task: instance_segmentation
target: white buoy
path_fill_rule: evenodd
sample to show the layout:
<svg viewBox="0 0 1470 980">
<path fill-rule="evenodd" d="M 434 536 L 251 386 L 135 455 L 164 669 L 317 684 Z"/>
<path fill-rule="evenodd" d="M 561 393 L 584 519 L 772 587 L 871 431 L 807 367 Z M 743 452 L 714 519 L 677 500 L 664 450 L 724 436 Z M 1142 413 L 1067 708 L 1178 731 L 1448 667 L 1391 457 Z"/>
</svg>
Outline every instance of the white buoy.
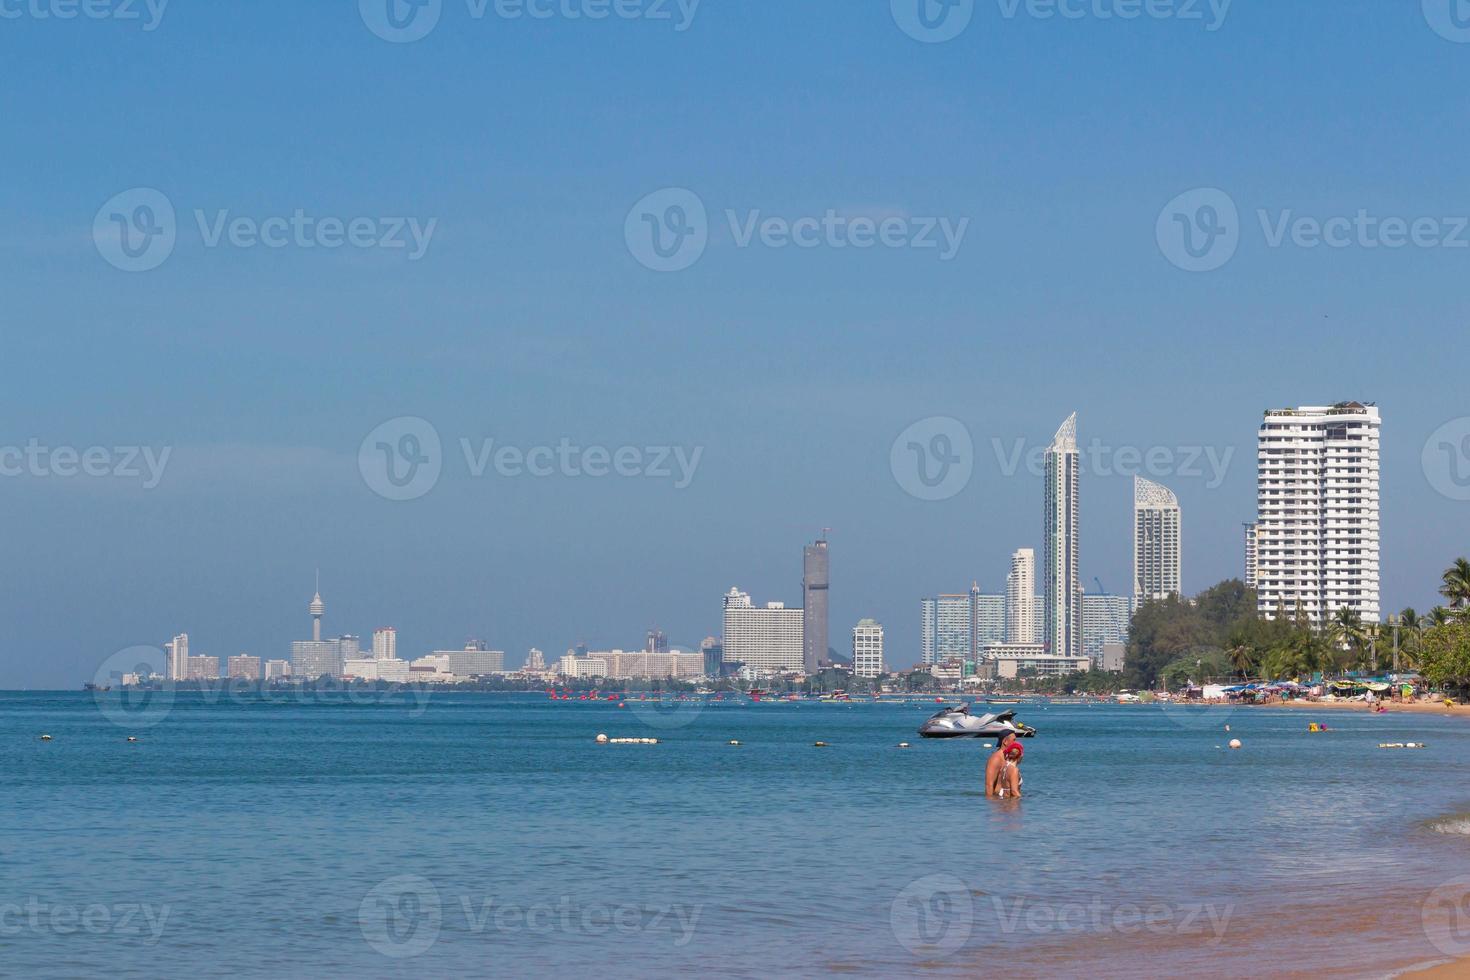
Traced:
<svg viewBox="0 0 1470 980">
<path fill-rule="evenodd" d="M 1231 725 L 1227 724 L 1223 727 L 1226 732 L 1230 732 L 1231 730 L 1230 726 Z"/>
<path fill-rule="evenodd" d="M 603 733 L 599 733 L 596 737 L 595 741 L 599 744 L 604 744 L 608 743 L 609 739 L 607 735 Z"/>
<path fill-rule="evenodd" d="M 1231 749 L 1239 749 L 1243 746 L 1239 739 L 1232 739 L 1228 744 Z"/>
<path fill-rule="evenodd" d="M 741 742 L 737 740 L 731 740 L 727 743 L 732 746 L 737 746 L 741 745 Z"/>
<path fill-rule="evenodd" d="M 902 749 L 910 748 L 910 743 L 903 742 L 898 744 L 898 747 Z"/>
</svg>

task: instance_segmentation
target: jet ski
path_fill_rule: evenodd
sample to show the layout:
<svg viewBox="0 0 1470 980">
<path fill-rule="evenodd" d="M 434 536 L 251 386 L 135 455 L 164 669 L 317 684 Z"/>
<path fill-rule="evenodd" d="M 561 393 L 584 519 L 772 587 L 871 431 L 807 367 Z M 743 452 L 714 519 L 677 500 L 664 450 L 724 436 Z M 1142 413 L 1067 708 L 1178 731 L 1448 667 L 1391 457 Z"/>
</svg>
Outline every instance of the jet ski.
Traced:
<svg viewBox="0 0 1470 980">
<path fill-rule="evenodd" d="M 970 714 L 968 705 L 946 707 L 927 719 L 917 732 L 924 738 L 995 738 L 1007 733 L 1022 737 L 1035 737 L 1036 729 L 1014 720 L 1014 710 L 975 716 Z"/>
</svg>

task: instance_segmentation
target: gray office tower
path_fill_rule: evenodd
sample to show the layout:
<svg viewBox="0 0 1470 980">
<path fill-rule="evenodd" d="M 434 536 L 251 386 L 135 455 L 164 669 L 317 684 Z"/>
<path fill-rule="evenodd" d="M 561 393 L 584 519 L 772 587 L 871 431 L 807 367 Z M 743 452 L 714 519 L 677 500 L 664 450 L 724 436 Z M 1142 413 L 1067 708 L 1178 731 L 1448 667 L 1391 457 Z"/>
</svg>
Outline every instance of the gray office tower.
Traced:
<svg viewBox="0 0 1470 980">
<path fill-rule="evenodd" d="M 804 547 L 803 558 L 803 662 L 805 673 L 816 673 L 829 658 L 828 627 L 829 553 L 825 532 L 819 540 Z"/>
</svg>

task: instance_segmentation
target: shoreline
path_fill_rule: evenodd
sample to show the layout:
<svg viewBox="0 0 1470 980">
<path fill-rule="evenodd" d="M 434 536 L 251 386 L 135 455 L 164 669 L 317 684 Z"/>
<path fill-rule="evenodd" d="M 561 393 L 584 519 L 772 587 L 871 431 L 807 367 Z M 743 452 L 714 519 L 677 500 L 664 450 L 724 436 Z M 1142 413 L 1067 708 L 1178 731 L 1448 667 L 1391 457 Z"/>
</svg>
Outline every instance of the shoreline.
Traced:
<svg viewBox="0 0 1470 980">
<path fill-rule="evenodd" d="M 1402 713 L 1435 714 L 1470 718 L 1470 705 L 1458 705 L 1451 707 L 1437 703 L 1403 703 L 1391 702 L 1382 702 L 1388 708 L 1386 714 Z M 1371 710 L 1366 703 L 1353 701 L 1318 702 L 1308 701 L 1285 701 L 1261 705 L 1251 705 L 1245 707 L 1282 708 L 1300 710 L 1342 710 L 1367 712 Z"/>
</svg>

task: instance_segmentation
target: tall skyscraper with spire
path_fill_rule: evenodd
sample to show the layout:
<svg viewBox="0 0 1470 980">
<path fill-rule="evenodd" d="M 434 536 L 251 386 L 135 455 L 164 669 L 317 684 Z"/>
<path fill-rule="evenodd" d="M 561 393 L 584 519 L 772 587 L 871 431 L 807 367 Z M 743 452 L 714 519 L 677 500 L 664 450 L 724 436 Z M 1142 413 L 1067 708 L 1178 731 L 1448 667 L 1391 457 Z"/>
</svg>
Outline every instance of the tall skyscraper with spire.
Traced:
<svg viewBox="0 0 1470 980">
<path fill-rule="evenodd" d="M 1076 657 L 1082 656 L 1081 623 L 1081 594 L 1078 559 L 1079 529 L 1079 505 L 1078 482 L 1080 458 L 1077 446 L 1077 416 L 1074 412 L 1060 427 L 1044 456 L 1044 524 L 1043 571 L 1045 643 L 1048 654 Z"/>
<path fill-rule="evenodd" d="M 1135 475 L 1134 488 L 1134 607 L 1150 600 L 1159 600 L 1181 593 L 1181 512 L 1176 495 L 1166 487 Z"/>
<path fill-rule="evenodd" d="M 828 596 L 830 571 L 828 545 L 825 531 L 820 539 L 804 547 L 803 555 L 803 666 L 807 674 L 815 674 L 829 657 L 829 633 Z"/>
<path fill-rule="evenodd" d="M 316 590 L 313 598 L 309 606 L 309 611 L 313 621 L 313 633 L 312 638 L 313 642 L 321 642 L 321 631 L 322 619 L 325 608 L 319 589 L 320 577 L 318 570 L 316 577 Z"/>
</svg>

